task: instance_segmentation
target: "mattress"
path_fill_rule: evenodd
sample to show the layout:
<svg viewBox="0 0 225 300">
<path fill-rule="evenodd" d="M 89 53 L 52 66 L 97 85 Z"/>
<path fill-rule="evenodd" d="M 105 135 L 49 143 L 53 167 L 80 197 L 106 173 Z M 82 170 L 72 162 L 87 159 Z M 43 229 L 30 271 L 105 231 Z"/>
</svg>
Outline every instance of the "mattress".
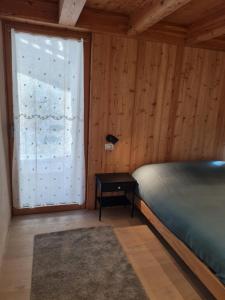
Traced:
<svg viewBox="0 0 225 300">
<path fill-rule="evenodd" d="M 137 169 L 133 174 L 138 183 L 138 194 L 151 209 L 166 227 L 172 232 L 192 250 L 215 274 L 224 285 L 225 283 L 225 162 L 219 161 L 202 161 L 198 162 L 169 163 L 145 165 Z"/>
</svg>

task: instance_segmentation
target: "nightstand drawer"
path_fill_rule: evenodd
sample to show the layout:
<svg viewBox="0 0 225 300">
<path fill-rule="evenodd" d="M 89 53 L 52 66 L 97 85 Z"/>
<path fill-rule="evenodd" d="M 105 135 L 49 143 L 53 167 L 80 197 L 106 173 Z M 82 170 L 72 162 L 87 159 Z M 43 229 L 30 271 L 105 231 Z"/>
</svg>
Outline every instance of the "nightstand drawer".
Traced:
<svg viewBox="0 0 225 300">
<path fill-rule="evenodd" d="M 121 191 L 133 191 L 135 184 L 136 183 L 128 183 L 122 182 L 124 183 L 106 183 L 102 184 L 102 192 L 113 192 L 118 191 L 116 192 Z"/>
</svg>

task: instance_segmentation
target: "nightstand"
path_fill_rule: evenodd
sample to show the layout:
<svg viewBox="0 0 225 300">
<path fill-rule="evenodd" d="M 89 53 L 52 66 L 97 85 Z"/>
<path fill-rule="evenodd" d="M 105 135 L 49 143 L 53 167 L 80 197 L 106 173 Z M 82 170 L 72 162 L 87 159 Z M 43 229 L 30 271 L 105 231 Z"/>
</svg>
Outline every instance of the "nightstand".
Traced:
<svg viewBox="0 0 225 300">
<path fill-rule="evenodd" d="M 96 174 L 96 178 L 95 201 L 95 210 L 97 206 L 97 202 L 99 202 L 99 221 L 101 221 L 102 207 L 107 207 L 119 205 L 126 205 L 131 203 L 131 218 L 134 214 L 134 207 L 135 191 L 137 184 L 136 180 L 128 173 L 103 173 L 101 174 Z M 122 194 L 114 196 L 103 196 L 103 193 L 108 193 L 111 192 L 123 192 Z M 130 193 L 130 199 L 126 196 Z"/>
</svg>

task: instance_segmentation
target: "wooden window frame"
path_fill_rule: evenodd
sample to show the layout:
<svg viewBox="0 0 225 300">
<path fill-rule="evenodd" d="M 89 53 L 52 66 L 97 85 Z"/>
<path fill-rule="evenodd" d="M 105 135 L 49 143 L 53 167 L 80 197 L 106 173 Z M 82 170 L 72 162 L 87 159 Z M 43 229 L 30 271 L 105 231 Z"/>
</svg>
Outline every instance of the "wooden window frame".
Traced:
<svg viewBox="0 0 225 300">
<path fill-rule="evenodd" d="M 19 22 L 3 21 L 2 24 L 5 67 L 6 96 L 7 102 L 6 106 L 7 110 L 8 133 L 9 149 L 10 187 L 12 215 L 23 215 L 41 213 L 46 213 L 67 211 L 86 208 L 88 173 L 88 147 L 89 125 L 90 88 L 90 76 L 91 54 L 91 33 L 74 31 L 67 29 L 58 29 L 46 26 L 23 23 Z M 36 34 L 40 34 L 64 38 L 79 39 L 83 39 L 84 43 L 84 119 L 84 123 L 85 155 L 86 181 L 85 202 L 83 205 L 74 204 L 70 205 L 63 205 L 49 206 L 34 208 L 28 208 L 18 209 L 13 207 L 12 176 L 12 171 L 13 149 L 14 138 L 12 134 L 13 122 L 13 93 L 12 70 L 12 60 L 11 37 L 11 29 L 15 29 L 16 31 Z"/>
</svg>

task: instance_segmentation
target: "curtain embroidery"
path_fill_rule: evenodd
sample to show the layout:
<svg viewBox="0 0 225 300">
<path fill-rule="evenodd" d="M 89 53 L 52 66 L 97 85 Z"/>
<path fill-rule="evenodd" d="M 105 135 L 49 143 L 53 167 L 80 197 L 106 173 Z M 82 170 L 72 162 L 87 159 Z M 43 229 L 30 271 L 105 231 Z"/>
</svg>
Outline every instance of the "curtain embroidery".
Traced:
<svg viewBox="0 0 225 300">
<path fill-rule="evenodd" d="M 32 115 L 21 114 L 14 116 L 14 119 L 18 119 L 22 117 L 26 119 L 29 119 L 38 118 L 42 120 L 45 120 L 51 118 L 55 120 L 60 120 L 64 119 L 69 120 L 71 121 L 76 119 L 83 122 L 83 118 L 82 118 L 79 116 L 75 116 L 71 117 L 65 116 L 47 115 L 43 116 L 39 115 Z"/>
</svg>

